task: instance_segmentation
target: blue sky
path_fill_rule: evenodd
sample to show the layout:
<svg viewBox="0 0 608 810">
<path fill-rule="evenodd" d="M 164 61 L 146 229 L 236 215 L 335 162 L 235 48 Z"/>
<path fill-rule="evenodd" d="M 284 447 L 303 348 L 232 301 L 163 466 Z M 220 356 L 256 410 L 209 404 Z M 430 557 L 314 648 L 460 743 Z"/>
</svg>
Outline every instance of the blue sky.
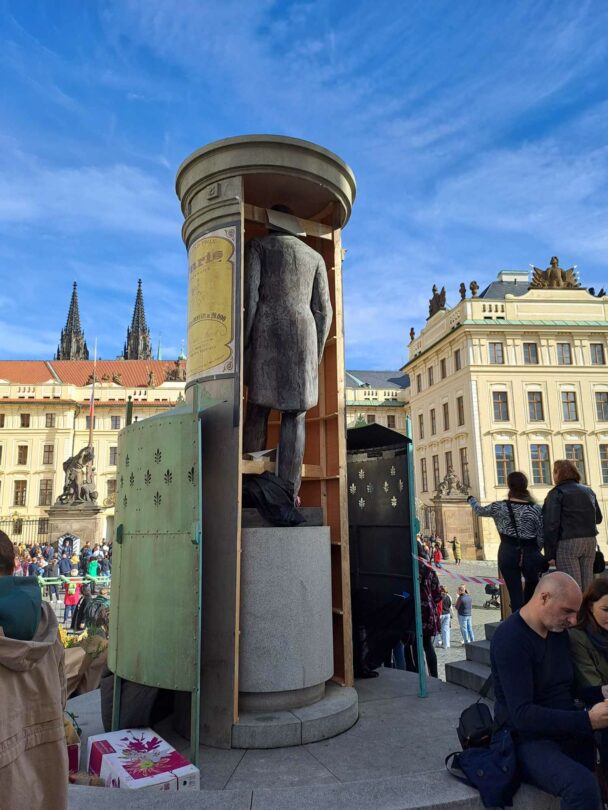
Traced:
<svg viewBox="0 0 608 810">
<path fill-rule="evenodd" d="M 187 281 L 179 205 L 173 189 L 176 168 L 191 151 L 215 139 L 247 133 L 276 133 L 308 139 L 334 151 L 353 167 L 359 187 L 353 215 L 344 233 L 347 367 L 375 369 L 396 368 L 406 361 L 409 328 L 423 326 L 433 283 L 446 284 L 448 303 L 457 303 L 459 282 L 476 279 L 482 288 L 502 269 L 527 269 L 530 262 L 545 268 L 554 253 L 565 268 L 577 263 L 583 285 L 608 286 L 608 48 L 608 3 L 543 0 L 356 2 L 268 0 L 61 0 L 0 0 L 0 356 L 4 358 L 51 358 L 65 320 L 73 280 L 78 281 L 82 322 L 90 348 L 98 335 L 100 356 L 111 358 L 120 352 L 132 311 L 138 278 L 142 277 L 147 316 L 155 347 L 161 331 L 164 357 L 176 356 L 185 337 Z"/>
</svg>

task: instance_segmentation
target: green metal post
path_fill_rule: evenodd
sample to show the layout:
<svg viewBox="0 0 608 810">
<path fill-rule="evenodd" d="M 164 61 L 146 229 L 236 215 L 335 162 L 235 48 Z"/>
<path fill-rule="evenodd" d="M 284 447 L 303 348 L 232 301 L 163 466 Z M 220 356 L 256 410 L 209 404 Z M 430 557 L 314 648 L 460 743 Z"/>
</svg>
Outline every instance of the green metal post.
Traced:
<svg viewBox="0 0 608 810">
<path fill-rule="evenodd" d="M 195 767 L 200 768 L 200 713 L 201 653 L 202 619 L 202 585 L 203 575 L 202 566 L 203 562 L 202 553 L 202 520 L 203 516 L 202 487 L 202 414 L 199 410 L 197 420 L 198 450 L 197 454 L 198 464 L 198 521 L 195 531 L 194 541 L 198 547 L 199 569 L 197 627 L 195 657 L 195 672 L 196 684 L 191 695 L 191 713 L 190 760 Z"/>
<path fill-rule="evenodd" d="M 413 593 L 415 606 L 416 640 L 419 680 L 419 697 L 427 697 L 427 690 L 425 660 L 423 644 L 421 606 L 419 578 L 419 570 L 415 505 L 415 486 L 413 456 L 413 443 L 411 417 L 406 416 L 406 435 L 409 440 L 406 446 L 408 477 L 409 511 L 410 537 L 412 562 Z"/>
</svg>

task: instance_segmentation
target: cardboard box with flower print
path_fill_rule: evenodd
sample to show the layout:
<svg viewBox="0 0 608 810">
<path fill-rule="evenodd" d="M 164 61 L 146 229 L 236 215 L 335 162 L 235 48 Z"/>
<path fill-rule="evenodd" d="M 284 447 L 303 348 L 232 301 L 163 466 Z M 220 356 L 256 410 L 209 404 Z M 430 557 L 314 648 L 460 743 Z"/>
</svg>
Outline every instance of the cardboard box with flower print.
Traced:
<svg viewBox="0 0 608 810">
<path fill-rule="evenodd" d="M 162 790 L 174 791 L 179 790 L 200 790 L 200 771 L 151 729 L 132 729 L 97 735 L 89 738 L 87 750 L 87 768 L 90 773 L 101 777 L 107 786 L 116 788 Z"/>
</svg>

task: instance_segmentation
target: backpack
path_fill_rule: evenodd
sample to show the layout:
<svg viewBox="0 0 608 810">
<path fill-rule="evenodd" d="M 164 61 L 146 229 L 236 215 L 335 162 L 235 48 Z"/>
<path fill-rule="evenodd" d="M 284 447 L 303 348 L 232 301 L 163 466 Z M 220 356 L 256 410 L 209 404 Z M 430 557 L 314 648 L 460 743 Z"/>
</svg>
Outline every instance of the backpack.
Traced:
<svg viewBox="0 0 608 810">
<path fill-rule="evenodd" d="M 492 675 L 483 684 L 478 701 L 465 709 L 461 714 L 457 731 L 463 749 L 462 753 L 455 752 L 446 757 L 445 764 L 449 773 L 460 781 L 479 791 L 484 807 L 510 807 L 521 782 L 518 770 L 515 748 L 510 730 L 504 727 L 493 732 L 494 724 L 491 711 L 487 705 L 480 702 L 481 698 L 486 697 L 492 685 Z"/>
</svg>

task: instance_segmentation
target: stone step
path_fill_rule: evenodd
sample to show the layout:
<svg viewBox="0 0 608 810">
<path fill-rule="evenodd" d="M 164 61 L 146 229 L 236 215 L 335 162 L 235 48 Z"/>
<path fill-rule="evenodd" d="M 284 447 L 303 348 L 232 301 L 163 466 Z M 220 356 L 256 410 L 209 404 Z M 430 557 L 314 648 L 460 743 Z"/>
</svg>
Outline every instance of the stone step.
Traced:
<svg viewBox="0 0 608 810">
<path fill-rule="evenodd" d="M 478 694 L 490 674 L 490 667 L 486 665 L 474 661 L 464 660 L 445 664 L 446 681 L 466 688 Z M 493 700 L 493 690 L 491 689 L 487 697 Z"/>
<path fill-rule="evenodd" d="M 490 641 L 486 640 L 482 640 L 466 644 L 466 661 L 473 661 L 490 667 Z"/>
<path fill-rule="evenodd" d="M 490 641 L 492 638 L 496 630 L 500 626 L 500 621 L 489 623 L 485 623 L 485 635 L 487 640 Z"/>
</svg>

